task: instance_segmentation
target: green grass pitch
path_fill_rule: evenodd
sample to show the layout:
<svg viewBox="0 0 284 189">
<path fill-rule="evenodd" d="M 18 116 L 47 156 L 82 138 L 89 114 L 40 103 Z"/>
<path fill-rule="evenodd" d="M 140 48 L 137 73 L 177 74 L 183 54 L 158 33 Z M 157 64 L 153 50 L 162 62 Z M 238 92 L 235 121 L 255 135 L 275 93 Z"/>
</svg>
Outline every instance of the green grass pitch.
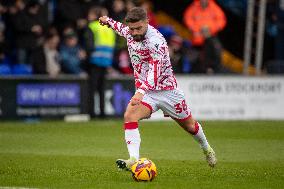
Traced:
<svg viewBox="0 0 284 189">
<path fill-rule="evenodd" d="M 116 158 L 127 158 L 128 154 L 124 141 L 124 133 L 122 127 L 122 120 L 112 120 L 100 121 L 96 120 L 86 123 L 66 123 L 59 121 L 45 121 L 38 123 L 4 122 L 0 122 L 0 187 L 19 187 L 48 189 L 52 188 L 75 189 L 97 188 L 122 189 L 136 188 L 193 189 L 203 188 L 214 189 L 235 189 L 239 188 L 256 189 L 284 188 L 284 121 L 227 121 L 220 122 L 214 121 L 202 122 L 209 141 L 215 150 L 219 161 L 217 167 L 213 169 L 208 166 L 198 145 L 191 137 L 173 122 L 140 122 L 140 131 L 142 139 L 141 148 L 141 156 L 150 158 L 157 165 L 158 175 L 154 182 L 140 183 L 133 181 L 130 173 L 125 171 L 118 171 L 115 165 Z"/>
</svg>

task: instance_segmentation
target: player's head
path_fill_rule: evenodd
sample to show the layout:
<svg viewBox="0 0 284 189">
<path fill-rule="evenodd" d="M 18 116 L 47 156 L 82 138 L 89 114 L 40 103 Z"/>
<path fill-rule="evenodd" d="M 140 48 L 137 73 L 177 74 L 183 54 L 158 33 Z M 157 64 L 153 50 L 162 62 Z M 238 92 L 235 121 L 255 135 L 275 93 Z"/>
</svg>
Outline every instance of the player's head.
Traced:
<svg viewBox="0 0 284 189">
<path fill-rule="evenodd" d="M 128 11 L 128 12 L 125 18 L 125 20 L 129 28 L 130 33 L 133 38 L 135 41 L 139 41 L 143 40 L 148 28 L 148 20 L 146 11 L 143 8 L 139 7 L 135 7 Z"/>
</svg>

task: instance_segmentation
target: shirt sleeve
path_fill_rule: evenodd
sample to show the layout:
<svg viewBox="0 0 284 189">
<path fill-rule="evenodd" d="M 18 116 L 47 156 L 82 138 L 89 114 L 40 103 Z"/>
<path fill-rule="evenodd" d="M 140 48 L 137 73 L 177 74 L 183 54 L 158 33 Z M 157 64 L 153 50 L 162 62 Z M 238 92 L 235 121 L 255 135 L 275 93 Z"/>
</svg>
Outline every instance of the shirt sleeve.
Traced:
<svg viewBox="0 0 284 189">
<path fill-rule="evenodd" d="M 127 38 L 127 37 L 129 34 L 129 30 L 128 26 L 125 25 L 120 22 L 118 22 L 112 19 L 113 18 L 108 18 L 108 20 L 107 21 L 109 26 L 119 35 L 123 37 Z"/>
<path fill-rule="evenodd" d="M 163 58 L 165 53 L 165 49 L 168 47 L 162 42 L 157 41 L 153 42 L 150 42 L 149 49 L 149 60 L 148 58 L 149 64 L 149 69 L 147 73 L 146 82 L 145 80 L 139 88 L 138 88 L 136 92 L 140 92 L 140 93 L 144 94 L 149 90 L 154 90 L 158 84 L 158 79 L 160 75 L 160 71 L 162 66 Z"/>
</svg>

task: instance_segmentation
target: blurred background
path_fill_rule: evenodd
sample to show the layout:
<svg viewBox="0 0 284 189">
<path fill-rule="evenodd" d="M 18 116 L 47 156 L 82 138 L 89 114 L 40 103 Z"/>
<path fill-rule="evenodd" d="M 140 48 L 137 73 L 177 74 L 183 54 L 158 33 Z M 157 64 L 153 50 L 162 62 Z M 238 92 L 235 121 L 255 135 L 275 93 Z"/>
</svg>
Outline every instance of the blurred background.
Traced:
<svg viewBox="0 0 284 189">
<path fill-rule="evenodd" d="M 133 71 L 127 49 L 126 41 L 117 35 L 110 29 L 99 25 L 97 19 L 103 15 L 107 15 L 118 21 L 123 22 L 127 11 L 135 6 L 143 6 L 147 11 L 150 25 L 158 29 L 165 37 L 169 46 L 171 61 L 174 71 L 178 75 L 179 87 L 184 90 L 193 110 L 200 119 L 284 119 L 284 114 L 282 108 L 283 103 L 284 43 L 284 0 L 180 0 L 176 2 L 169 0 L 28 0 L 0 0 L 0 118 L 5 119 L 30 118 L 52 118 L 63 117 L 67 115 L 88 115 L 101 118 L 112 116 L 121 117 L 129 100 L 135 91 L 132 76 Z"/>
</svg>

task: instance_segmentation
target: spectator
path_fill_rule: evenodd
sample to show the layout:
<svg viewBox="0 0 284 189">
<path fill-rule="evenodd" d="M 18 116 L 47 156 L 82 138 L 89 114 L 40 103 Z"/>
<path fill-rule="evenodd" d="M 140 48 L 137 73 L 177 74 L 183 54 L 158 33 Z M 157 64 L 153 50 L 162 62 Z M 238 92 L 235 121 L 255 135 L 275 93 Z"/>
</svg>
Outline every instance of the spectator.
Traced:
<svg viewBox="0 0 284 189">
<path fill-rule="evenodd" d="M 184 12 L 184 21 L 186 25 L 192 34 L 192 43 L 196 50 L 200 52 L 199 61 L 193 69 L 197 72 L 202 73 L 216 73 L 220 71 L 221 61 L 221 44 L 218 39 L 217 35 L 225 26 L 226 22 L 226 18 L 223 11 L 221 9 L 215 2 L 214 0 L 194 0 Z"/>
<path fill-rule="evenodd" d="M 113 2 L 111 14 L 111 18 L 112 18 L 121 22 L 124 22 L 124 18 L 126 14 L 126 5 L 124 1 L 122 0 L 114 0 Z M 123 49 L 127 48 L 126 42 L 124 38 L 116 34 L 116 53 L 114 54 L 118 55 L 119 54 L 121 49 Z"/>
<path fill-rule="evenodd" d="M 62 31 L 62 36 L 65 36 L 71 33 L 75 33 L 75 30 L 73 26 L 71 25 L 66 25 Z"/>
<path fill-rule="evenodd" d="M 39 48 L 33 52 L 32 57 L 33 73 L 36 74 L 47 74 L 52 77 L 56 77 L 60 72 L 61 68 L 60 69 L 59 57 L 59 53 L 57 49 L 60 40 L 59 36 L 55 33 L 50 33 L 52 34 L 48 34 L 45 40 L 44 45 Z"/>
<path fill-rule="evenodd" d="M 42 14 L 38 14 L 41 12 L 39 12 L 41 7 L 38 1 L 34 0 L 30 0 L 23 11 L 18 11 L 14 17 L 14 22 L 16 42 L 17 52 L 18 63 L 23 64 L 31 63 L 30 62 L 31 54 L 33 50 L 39 46 L 42 41 L 43 37 L 43 33 L 45 28 L 47 24 L 45 21 L 46 19 L 42 17 Z"/>
<path fill-rule="evenodd" d="M 117 61 L 118 61 L 119 71 L 124 74 L 133 74 L 133 71 L 130 59 L 129 54 L 126 48 L 125 49 L 121 49 L 118 54 L 116 62 Z"/>
<path fill-rule="evenodd" d="M 69 27 L 70 25 L 74 28 L 78 29 L 82 29 L 87 23 L 87 22 L 84 18 L 84 10 L 85 6 L 88 1 L 86 0 L 58 0 L 57 9 L 56 24 L 58 28 L 60 31 L 68 25 Z"/>
<path fill-rule="evenodd" d="M 91 93 L 91 100 L 93 105 L 93 95 L 96 90 L 99 94 L 100 100 L 100 117 L 105 117 L 104 98 L 105 76 L 106 76 L 108 68 L 112 66 L 114 49 L 115 45 L 115 34 L 113 30 L 107 27 L 101 26 L 98 20 L 99 17 L 103 15 L 107 15 L 107 9 L 100 7 L 94 7 L 89 10 L 88 15 L 88 21 L 89 21 L 87 33 L 88 33 L 86 41 L 92 42 L 87 45 L 90 57 L 90 64 L 91 68 L 90 79 L 91 87 L 90 85 Z M 95 111 L 91 110 L 93 116 Z"/>
<path fill-rule="evenodd" d="M 81 66 L 86 59 L 86 52 L 82 49 L 78 43 L 78 39 L 77 34 L 71 31 L 70 33 L 66 33 L 64 37 L 64 42 L 60 49 L 60 55 L 61 67 L 63 72 L 69 74 L 76 74 L 85 75 L 85 73 L 82 69 Z"/>
<path fill-rule="evenodd" d="M 116 35 L 116 39 L 114 57 L 114 62 L 113 66 L 121 72 L 125 74 L 129 74 L 132 73 L 131 65 L 130 60 L 128 55 L 127 46 L 125 38 L 118 35 L 118 34 L 114 34 Z M 132 1 L 130 0 L 129 0 L 126 2 L 123 0 L 114 0 L 112 8 L 112 12 L 111 16 L 112 18 L 121 22 L 124 22 L 124 18 L 126 14 L 127 9 L 127 5 L 130 6 L 133 4 L 134 5 Z"/>
<path fill-rule="evenodd" d="M 169 50 L 172 66 L 175 73 L 189 73 L 191 70 L 191 65 L 189 56 L 190 54 L 188 48 L 187 49 L 184 45 L 184 41 L 181 37 L 177 35 L 174 35 L 170 37 L 168 45 L 169 46 Z"/>
<path fill-rule="evenodd" d="M 4 29 L 5 29 L 4 25 L 0 25 L 0 75 L 7 74 L 11 74 L 10 61 L 6 54 L 7 54 L 7 45 L 5 40 Z"/>
<path fill-rule="evenodd" d="M 17 16 L 17 14 L 18 14 L 24 10 L 26 5 L 23 1 L 24 0 L 6 0 L 8 1 L 4 1 L 3 6 L 4 6 L 6 10 L 4 15 L 3 15 L 5 23 L 5 36 L 7 40 L 7 45 L 12 48 L 10 50 L 9 48 L 8 56 L 12 57 L 12 53 L 14 55 L 14 59 L 17 59 L 16 58 L 14 52 L 13 52 L 15 48 L 16 35 L 15 24 Z M 15 60 L 13 61 L 16 62 Z"/>
<path fill-rule="evenodd" d="M 8 3 L 8 10 L 9 14 L 14 15 L 20 12 L 24 11 L 24 10 L 26 7 L 26 1 L 22 0 L 12 0 L 12 1 Z"/>
<path fill-rule="evenodd" d="M 153 3 L 149 0 L 142 0 L 141 6 L 147 11 L 147 14 L 149 22 L 150 25 L 156 28 L 158 28 L 158 23 L 157 23 L 155 15 L 153 11 Z"/>
<path fill-rule="evenodd" d="M 274 55 L 274 60 L 268 62 L 267 69 L 268 73 L 277 74 L 283 74 L 284 72 L 284 26 L 284 0 L 280 0 L 273 3 L 275 4 L 273 11 L 275 22 L 275 37 L 274 46 L 275 44 L 274 50 L 275 48 Z"/>
<path fill-rule="evenodd" d="M 5 36 L 5 32 L 6 28 L 4 20 L 2 15 L 7 11 L 7 8 L 1 4 L 1 1 L 0 4 L 0 57 L 2 63 L 5 56 L 7 48 Z"/>
<path fill-rule="evenodd" d="M 126 11 L 128 11 L 132 9 L 133 7 L 137 6 L 134 2 L 133 0 L 126 0 L 125 4 L 126 8 Z"/>
<path fill-rule="evenodd" d="M 126 14 L 126 6 L 124 1 L 122 0 L 114 0 L 113 2 L 111 16 L 112 18 L 120 21 L 123 21 Z"/>
</svg>

